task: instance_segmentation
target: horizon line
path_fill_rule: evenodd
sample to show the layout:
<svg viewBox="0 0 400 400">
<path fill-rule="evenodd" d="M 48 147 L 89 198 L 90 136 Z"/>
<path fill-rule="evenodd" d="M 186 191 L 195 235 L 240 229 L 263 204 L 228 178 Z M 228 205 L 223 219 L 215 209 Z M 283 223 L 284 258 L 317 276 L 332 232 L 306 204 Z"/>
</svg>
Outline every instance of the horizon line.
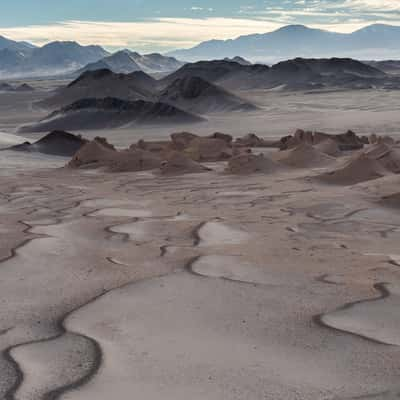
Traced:
<svg viewBox="0 0 400 400">
<path fill-rule="evenodd" d="M 7 39 L 20 42 L 27 42 L 36 46 L 41 47 L 54 42 L 74 42 L 83 46 L 94 45 L 100 46 L 113 52 L 126 49 L 164 54 L 180 50 L 193 48 L 204 42 L 215 41 L 227 41 L 253 35 L 262 35 L 275 32 L 290 27 L 302 27 L 312 30 L 317 30 L 345 35 L 350 35 L 356 32 L 372 26 L 400 27 L 400 25 L 386 23 L 379 21 L 367 23 L 354 24 L 352 29 L 342 31 L 338 30 L 338 26 L 346 26 L 346 24 L 307 24 L 295 23 L 291 24 L 277 23 L 264 19 L 214 18 L 200 18 L 196 19 L 180 18 L 157 18 L 144 20 L 140 22 L 123 22 L 70 20 L 44 25 L 27 25 L 22 27 L 0 28 L 0 35 Z M 232 32 L 232 36 L 228 36 L 229 23 L 223 32 L 226 37 L 201 38 L 195 42 L 178 37 L 177 27 L 180 23 L 184 23 L 185 27 L 191 27 L 204 32 L 204 22 L 215 24 L 222 21 L 231 22 L 232 30 L 249 29 L 249 25 L 245 25 L 245 22 L 253 22 L 259 25 L 269 22 L 270 26 L 263 30 L 260 26 L 252 31 L 236 34 Z M 175 27 L 176 37 L 154 36 L 154 32 L 147 31 L 152 24 L 158 24 L 165 27 L 173 25 Z M 129 33 L 128 27 L 133 28 L 140 27 L 144 35 L 146 31 L 150 35 L 147 39 L 138 37 L 136 41 L 129 42 L 129 34 L 139 33 L 134 29 Z M 118 28 L 116 34 L 109 30 L 103 31 L 107 39 L 99 37 L 102 29 L 107 27 Z M 79 37 L 83 32 L 87 32 L 87 37 Z M 51 31 L 55 35 L 54 39 L 50 39 Z M 153 44 L 155 48 L 151 50 Z"/>
</svg>

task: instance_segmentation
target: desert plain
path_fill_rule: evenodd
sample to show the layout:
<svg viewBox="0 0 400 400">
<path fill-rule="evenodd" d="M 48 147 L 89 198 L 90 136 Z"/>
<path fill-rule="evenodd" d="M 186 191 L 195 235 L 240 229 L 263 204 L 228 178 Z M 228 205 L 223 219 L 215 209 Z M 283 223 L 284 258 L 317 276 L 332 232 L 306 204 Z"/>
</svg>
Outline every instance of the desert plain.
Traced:
<svg viewBox="0 0 400 400">
<path fill-rule="evenodd" d="M 79 169 L 65 167 L 70 158 L 33 153 L 0 151 L 0 398 L 21 400 L 54 399 L 85 400 L 119 398 L 163 399 L 331 400 L 360 399 L 396 399 L 400 397 L 400 175 L 381 170 L 372 162 L 345 169 L 337 179 L 322 179 L 374 146 L 368 144 L 364 149 L 321 157 L 310 152 L 285 164 L 277 149 L 256 148 L 251 151 L 276 161 L 276 169 L 235 174 L 225 171 L 229 161 L 205 162 L 208 172 L 164 175 L 150 171 L 112 173 L 101 168 Z M 172 132 L 188 131 L 203 136 L 222 131 L 236 138 L 251 133 L 269 140 L 292 134 L 298 128 L 337 134 L 350 129 L 360 135 L 392 136 L 395 149 L 400 127 L 399 91 L 368 90 L 304 91 L 254 90 L 239 94 L 259 107 L 250 113 L 217 113 L 194 125 L 142 126 L 72 132 L 88 139 L 101 135 L 118 148 L 125 148 L 140 140 L 167 140 Z M 46 117 L 47 112 L 36 105 L 64 81 L 29 81 L 37 90 L 30 93 L 0 93 L 0 147 L 44 136 L 39 133 L 16 134 L 18 127 Z"/>
</svg>

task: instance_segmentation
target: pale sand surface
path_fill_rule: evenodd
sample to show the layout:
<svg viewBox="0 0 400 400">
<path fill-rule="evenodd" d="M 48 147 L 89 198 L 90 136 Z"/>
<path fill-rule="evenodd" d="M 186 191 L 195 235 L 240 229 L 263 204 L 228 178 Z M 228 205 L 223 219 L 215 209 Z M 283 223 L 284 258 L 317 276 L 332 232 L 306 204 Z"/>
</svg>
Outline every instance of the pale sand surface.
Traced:
<svg viewBox="0 0 400 400">
<path fill-rule="evenodd" d="M 50 168 L 46 160 L 36 160 L 35 169 L 30 165 L 2 178 L 1 201 L 0 289 L 2 300 L 0 308 L 0 393 L 2 397 L 21 399 L 63 398 L 68 399 L 105 399 L 114 396 L 153 399 L 341 399 L 362 398 L 393 399 L 399 394 L 400 340 L 399 300 L 400 268 L 391 262 L 398 252 L 400 222 L 397 209 L 382 207 L 378 201 L 382 193 L 395 192 L 400 183 L 397 175 L 350 187 L 320 184 L 306 178 L 315 172 L 306 169 L 237 177 L 213 171 L 195 176 L 163 177 L 140 173 L 113 174 L 84 172 Z M 380 287 L 388 291 L 387 296 L 381 296 Z"/>
<path fill-rule="evenodd" d="M 351 304 L 337 311 L 322 317 L 322 321 L 326 324 L 342 330 L 350 331 L 386 344 L 400 346 L 400 338 L 398 334 L 400 330 L 400 317 L 398 312 L 400 304 L 400 290 L 398 286 L 391 284 L 381 285 L 376 287 L 378 292 L 377 298 L 373 301 L 367 301 Z"/>
<path fill-rule="evenodd" d="M 146 172 L 113 174 L 101 172 L 60 169 L 68 160 L 34 154 L 2 152 L 0 156 L 0 398 L 5 400 L 142 398 L 150 400 L 167 399 L 325 400 L 366 399 L 392 400 L 400 396 L 400 255 L 400 208 L 386 207 L 380 198 L 400 192 L 400 176 L 393 175 L 352 186 L 329 185 L 310 177 L 326 170 L 284 169 L 268 174 L 232 176 L 223 173 L 225 163 L 209 164 L 216 170 L 201 174 L 165 177 Z M 251 93 L 268 111 L 247 117 L 214 116 L 212 121 L 189 129 L 195 133 L 210 133 L 217 129 L 240 136 L 252 130 L 268 137 L 292 132 L 294 128 L 315 128 L 332 132 L 353 129 L 359 133 L 397 133 L 400 118 L 397 92 L 362 91 L 318 94 Z M 7 115 L 8 97 L 0 100 L 0 129 L 10 134 L 21 123 L 32 122 L 44 113 L 31 105 L 51 86 L 47 81 L 32 97 L 18 99 L 15 115 Z M 84 133 L 90 136 L 107 136 L 118 146 L 126 146 L 141 137 L 163 138 L 175 128 L 156 129 L 148 128 Z"/>
</svg>

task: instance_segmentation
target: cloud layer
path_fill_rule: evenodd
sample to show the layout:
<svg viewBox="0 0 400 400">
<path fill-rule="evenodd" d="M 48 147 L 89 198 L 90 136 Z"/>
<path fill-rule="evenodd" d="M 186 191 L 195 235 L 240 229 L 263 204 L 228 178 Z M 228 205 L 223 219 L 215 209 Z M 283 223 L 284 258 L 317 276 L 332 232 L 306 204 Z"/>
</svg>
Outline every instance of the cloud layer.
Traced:
<svg viewBox="0 0 400 400">
<path fill-rule="evenodd" d="M 127 47 L 134 48 L 140 51 L 163 51 L 175 48 L 190 47 L 202 41 L 215 38 L 224 39 L 254 33 L 267 31 L 283 26 L 279 22 L 251 19 L 215 18 L 199 19 L 181 18 L 177 19 L 171 18 L 161 18 L 138 22 L 111 22 L 69 21 L 48 25 L 38 25 L 1 29 L 2 34 L 15 40 L 28 40 L 35 44 L 40 45 L 56 40 L 75 40 L 83 44 L 99 44 L 111 48 L 123 48 Z"/>
<path fill-rule="evenodd" d="M 192 47 L 202 41 L 213 39 L 226 39 L 248 34 L 267 32 L 288 24 L 300 23 L 313 27 L 342 32 L 350 32 L 372 23 L 388 23 L 400 26 L 400 0 L 264 0 L 262 8 L 250 0 L 248 5 L 233 9 L 229 17 L 219 16 L 216 9 L 203 7 L 200 0 L 197 5 L 187 9 L 193 14 L 206 10 L 208 14 L 216 15 L 201 18 L 197 16 L 174 18 L 151 18 L 138 21 L 126 22 L 70 20 L 44 25 L 33 25 L 0 29 L 0 34 L 16 40 L 27 40 L 39 45 L 56 40 L 75 40 L 83 44 L 100 44 L 110 49 L 131 48 L 140 51 L 166 51 L 178 48 Z"/>
</svg>

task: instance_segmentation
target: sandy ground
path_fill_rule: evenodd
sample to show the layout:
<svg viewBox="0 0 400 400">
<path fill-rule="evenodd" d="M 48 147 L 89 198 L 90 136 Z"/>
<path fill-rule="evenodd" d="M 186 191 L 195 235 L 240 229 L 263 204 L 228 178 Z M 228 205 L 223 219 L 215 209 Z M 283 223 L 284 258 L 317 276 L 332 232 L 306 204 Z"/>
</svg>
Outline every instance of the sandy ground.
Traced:
<svg viewBox="0 0 400 400">
<path fill-rule="evenodd" d="M 150 173 L 106 174 L 93 171 L 74 171 L 57 168 L 47 159 L 35 160 L 36 168 L 20 168 L 1 177 L 0 316 L 0 398 L 30 399 L 105 399 L 115 395 L 151 399 L 351 399 L 360 398 L 393 399 L 400 394 L 399 374 L 400 362 L 400 266 L 399 262 L 400 216 L 397 209 L 382 207 L 378 201 L 381 194 L 398 191 L 400 178 L 393 176 L 351 187 L 329 186 L 316 183 L 308 178 L 319 171 L 298 170 L 234 178 L 217 172 L 168 178 L 156 177 Z"/>
<path fill-rule="evenodd" d="M 283 169 L 270 174 L 231 176 L 222 173 L 224 163 L 210 165 L 215 171 L 178 177 L 155 176 L 151 172 L 112 174 L 95 171 L 75 171 L 62 168 L 67 159 L 2 151 L 0 155 L 0 399 L 37 400 L 41 399 L 98 400 L 111 398 L 180 399 L 300 400 L 397 399 L 400 395 L 400 219 L 399 208 L 384 206 L 380 197 L 400 192 L 400 176 L 394 175 L 348 187 L 323 184 L 311 178 L 324 169 Z M 243 134 L 254 128 L 270 136 L 299 127 L 314 127 L 333 132 L 350 128 L 358 131 L 396 133 L 399 118 L 398 94 L 364 91 L 356 93 L 307 94 L 252 93 L 270 111 L 251 116 L 213 117 L 212 123 L 190 129 L 196 133 L 214 130 Z M 34 97 L 21 98 L 7 115 L 7 98 L 0 96 L 0 130 L 11 133 L 19 123 L 37 118 L 43 111 L 31 107 Z M 108 137 L 119 146 L 130 144 L 141 134 L 160 139 L 172 130 L 153 128 L 89 133 Z M 17 139 L 8 135 L 1 145 Z"/>
</svg>

